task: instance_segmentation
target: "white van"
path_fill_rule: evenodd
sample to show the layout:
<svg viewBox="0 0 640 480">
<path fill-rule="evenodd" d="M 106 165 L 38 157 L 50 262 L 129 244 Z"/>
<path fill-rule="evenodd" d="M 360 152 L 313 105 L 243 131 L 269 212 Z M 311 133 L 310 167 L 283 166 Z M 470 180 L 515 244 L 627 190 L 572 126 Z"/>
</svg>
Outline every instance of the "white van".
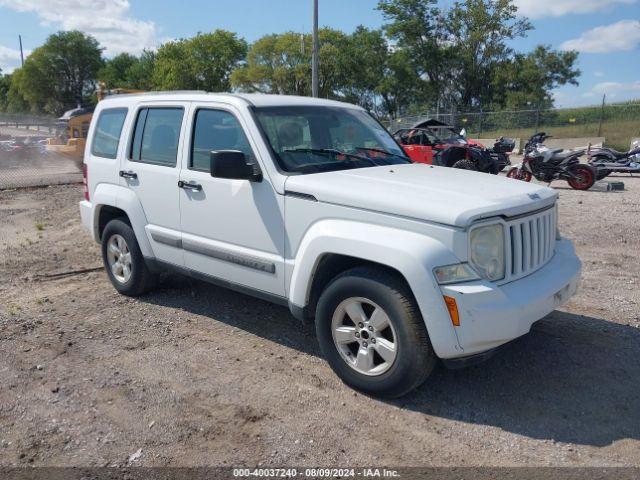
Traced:
<svg viewBox="0 0 640 480">
<path fill-rule="evenodd" d="M 82 221 L 102 248 L 104 264 L 111 282 L 122 295 L 142 295 L 154 286 L 159 272 L 171 269 L 287 306 L 295 317 L 315 322 L 319 343 L 331 367 L 346 383 L 365 392 L 388 397 L 401 396 L 424 382 L 439 358 L 448 366 L 462 366 L 486 358 L 499 346 L 529 332 L 531 325 L 565 302 L 576 292 L 582 266 L 570 241 L 558 236 L 556 193 L 549 188 L 485 174 L 412 163 L 387 131 L 362 108 L 339 102 L 298 97 L 172 92 L 109 97 L 98 104 L 90 127 L 85 157 L 85 198 L 80 204 Z"/>
</svg>

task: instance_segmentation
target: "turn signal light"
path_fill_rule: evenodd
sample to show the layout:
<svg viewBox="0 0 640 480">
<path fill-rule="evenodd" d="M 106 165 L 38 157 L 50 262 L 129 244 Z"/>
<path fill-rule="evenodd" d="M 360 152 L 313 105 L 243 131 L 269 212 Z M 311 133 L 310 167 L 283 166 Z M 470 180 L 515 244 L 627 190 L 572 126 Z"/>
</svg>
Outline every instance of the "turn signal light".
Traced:
<svg viewBox="0 0 640 480">
<path fill-rule="evenodd" d="M 455 298 L 448 296 L 443 296 L 446 305 L 453 325 L 456 326 L 460 326 L 459 312 L 458 311 L 457 304 Z"/>
</svg>

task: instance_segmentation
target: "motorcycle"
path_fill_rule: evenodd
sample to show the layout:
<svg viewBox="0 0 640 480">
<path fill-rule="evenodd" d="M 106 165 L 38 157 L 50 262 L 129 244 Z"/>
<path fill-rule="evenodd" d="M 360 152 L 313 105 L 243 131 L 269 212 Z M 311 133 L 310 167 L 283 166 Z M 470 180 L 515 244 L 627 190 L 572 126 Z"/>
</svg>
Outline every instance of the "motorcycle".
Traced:
<svg viewBox="0 0 640 480">
<path fill-rule="evenodd" d="M 589 148 L 587 153 L 589 164 L 596 170 L 596 180 L 602 179 L 613 173 L 640 173 L 640 142 L 635 142 L 631 149 L 627 152 L 622 152 L 609 148 Z"/>
<path fill-rule="evenodd" d="M 533 177 L 540 181 L 550 183 L 554 180 L 559 179 L 566 180 L 573 189 L 580 190 L 587 190 L 592 187 L 596 179 L 595 169 L 589 165 L 580 163 L 579 158 L 586 153 L 586 150 L 568 151 L 550 149 L 544 145 L 544 141 L 551 137 L 543 131 L 532 136 L 525 146 L 525 156 L 521 165 L 511 168 L 507 174 L 507 177 L 530 182 Z"/>
<path fill-rule="evenodd" d="M 508 166 L 512 166 L 511 165 L 509 154 L 512 153 L 515 148 L 515 140 L 509 138 L 503 137 L 499 137 L 494 144 L 493 148 L 490 150 L 490 154 L 497 164 L 499 171 L 501 171 Z"/>
</svg>

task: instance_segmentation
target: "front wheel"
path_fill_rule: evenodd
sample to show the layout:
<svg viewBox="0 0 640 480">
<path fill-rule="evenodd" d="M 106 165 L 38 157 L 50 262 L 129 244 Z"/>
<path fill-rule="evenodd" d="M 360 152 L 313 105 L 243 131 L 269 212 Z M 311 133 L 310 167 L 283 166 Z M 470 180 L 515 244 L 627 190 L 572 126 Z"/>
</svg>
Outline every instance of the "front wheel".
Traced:
<svg viewBox="0 0 640 480">
<path fill-rule="evenodd" d="M 531 173 L 521 168 L 515 167 L 509 169 L 506 177 L 521 180 L 529 183 L 532 179 Z"/>
<path fill-rule="evenodd" d="M 569 168 L 570 178 L 567 180 L 569 185 L 574 189 L 579 190 L 587 190 L 591 188 L 595 182 L 596 176 L 593 168 L 584 164 L 578 164 Z"/>
<path fill-rule="evenodd" d="M 430 342 L 424 322 L 410 290 L 402 278 L 390 272 L 370 267 L 358 267 L 341 274 L 332 281 L 322 294 L 318 303 L 316 315 L 316 331 L 321 349 L 332 369 L 347 384 L 363 392 L 381 397 L 394 398 L 401 396 L 418 387 L 430 374 L 436 362 L 436 357 Z"/>
</svg>

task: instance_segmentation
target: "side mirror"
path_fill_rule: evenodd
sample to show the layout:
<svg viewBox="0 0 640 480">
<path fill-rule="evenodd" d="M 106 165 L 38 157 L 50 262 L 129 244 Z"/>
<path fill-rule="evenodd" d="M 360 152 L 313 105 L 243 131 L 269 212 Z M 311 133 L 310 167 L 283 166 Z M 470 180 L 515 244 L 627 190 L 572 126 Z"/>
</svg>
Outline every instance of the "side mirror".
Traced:
<svg viewBox="0 0 640 480">
<path fill-rule="evenodd" d="M 210 173 L 212 177 L 229 179 L 246 180 L 259 182 L 263 178 L 257 166 L 247 163 L 245 154 L 243 152 L 234 150 L 222 150 L 220 151 L 212 151 L 210 155 Z"/>
</svg>

